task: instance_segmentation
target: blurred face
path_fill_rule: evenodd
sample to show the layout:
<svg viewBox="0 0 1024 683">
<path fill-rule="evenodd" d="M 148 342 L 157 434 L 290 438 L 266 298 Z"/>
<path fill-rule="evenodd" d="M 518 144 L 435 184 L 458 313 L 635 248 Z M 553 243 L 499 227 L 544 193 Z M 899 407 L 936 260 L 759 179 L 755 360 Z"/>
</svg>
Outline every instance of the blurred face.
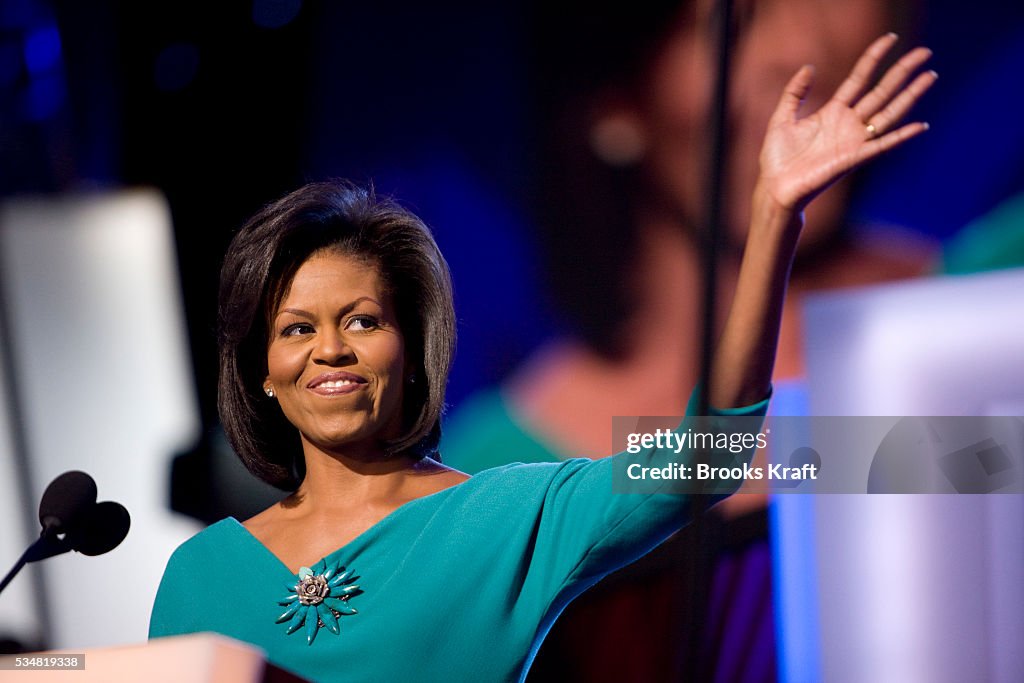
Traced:
<svg viewBox="0 0 1024 683">
<path fill-rule="evenodd" d="M 767 122 L 787 81 L 804 63 L 816 65 L 816 80 L 804 111 L 814 111 L 830 97 L 869 42 L 890 28 L 885 0 L 737 0 L 736 5 L 738 31 L 734 45 L 729 113 L 726 218 L 733 240 L 741 244 L 749 221 L 749 200 L 758 175 L 758 157 Z M 652 185 L 695 225 L 706 202 L 707 159 L 711 142 L 706 120 L 713 91 L 712 0 L 697 0 L 696 17 L 685 18 L 652 63 L 645 96 L 637 111 L 646 142 L 645 171 Z M 845 204 L 845 190 L 839 186 L 816 200 L 809 210 L 804 242 L 815 239 L 817 233 L 839 223 Z"/>
<path fill-rule="evenodd" d="M 272 317 L 267 356 L 268 374 L 263 387 L 272 389 L 287 419 L 299 430 L 304 443 L 326 451 L 336 451 L 360 457 L 381 455 L 379 441 L 400 436 L 405 347 L 392 301 L 376 265 L 332 250 L 315 253 L 299 268 Z"/>
</svg>

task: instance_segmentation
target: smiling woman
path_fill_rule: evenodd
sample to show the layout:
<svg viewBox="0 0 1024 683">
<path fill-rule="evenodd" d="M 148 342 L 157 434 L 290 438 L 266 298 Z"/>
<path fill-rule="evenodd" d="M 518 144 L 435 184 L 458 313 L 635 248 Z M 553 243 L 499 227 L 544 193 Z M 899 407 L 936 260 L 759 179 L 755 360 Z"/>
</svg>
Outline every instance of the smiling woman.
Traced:
<svg viewBox="0 0 1024 683">
<path fill-rule="evenodd" d="M 210 630 L 257 644 L 273 662 L 313 679 L 357 681 L 428 680 L 464 681 L 521 680 L 547 631 L 567 603 L 608 573 L 640 557 L 685 523 L 694 503 L 662 480 L 646 493 L 613 494 L 612 471 L 625 459 L 654 470 L 695 461 L 692 451 L 656 447 L 608 458 L 498 467 L 471 477 L 441 465 L 437 453 L 444 389 L 454 345 L 454 318 L 448 270 L 423 222 L 395 204 L 346 183 L 307 185 L 260 212 L 234 238 L 222 270 L 220 407 L 227 434 L 252 473 L 292 493 L 242 525 L 232 518 L 215 524 L 182 545 L 169 561 L 152 613 L 151 637 Z M 797 116 L 810 87 L 811 69 L 803 68 L 791 79 L 771 121 L 761 157 L 761 178 L 753 197 L 751 226 L 734 302 L 712 370 L 712 414 L 764 415 L 786 281 L 806 205 L 824 188 L 861 163 L 926 130 L 924 124 L 898 121 L 935 79 L 933 75 L 912 76 L 926 54 L 910 52 L 871 90 L 867 83 L 896 37 L 876 40 L 832 99 L 811 116 Z"/>
<path fill-rule="evenodd" d="M 347 456 L 365 461 L 372 460 L 381 450 L 381 441 L 395 441 L 402 432 L 402 385 L 414 376 L 404 371 L 404 343 L 392 300 L 376 265 L 338 251 L 324 250 L 315 253 L 297 270 L 269 325 L 268 371 L 263 390 L 271 397 L 276 397 L 287 420 L 298 429 L 304 449 L 315 448 L 326 453 L 341 449 Z"/>
<path fill-rule="evenodd" d="M 220 416 L 235 450 L 254 475 L 283 490 L 294 491 L 306 476 L 301 427 L 298 434 L 288 416 L 289 386 L 299 379 L 275 381 L 270 375 L 272 359 L 289 357 L 285 350 L 307 349 L 311 339 L 317 342 L 311 353 L 335 353 L 326 344 L 396 335 L 403 346 L 404 383 L 393 389 L 401 404 L 396 432 L 378 435 L 381 450 L 414 458 L 437 457 L 444 392 L 456 340 L 450 278 L 446 264 L 426 226 L 417 217 L 396 204 L 349 183 L 312 183 L 264 208 L 239 231 L 229 249 L 222 271 L 220 316 Z M 370 381 L 344 359 L 340 367 L 320 356 L 311 366 L 352 373 Z M 380 328 L 376 333 L 355 334 L 374 319 Z M 329 293 L 336 310 L 330 311 L 324 293 Z M 375 384 L 363 397 L 385 388 Z M 285 392 L 281 404 L 274 399 Z M 353 354 L 353 347 L 339 351 Z"/>
</svg>

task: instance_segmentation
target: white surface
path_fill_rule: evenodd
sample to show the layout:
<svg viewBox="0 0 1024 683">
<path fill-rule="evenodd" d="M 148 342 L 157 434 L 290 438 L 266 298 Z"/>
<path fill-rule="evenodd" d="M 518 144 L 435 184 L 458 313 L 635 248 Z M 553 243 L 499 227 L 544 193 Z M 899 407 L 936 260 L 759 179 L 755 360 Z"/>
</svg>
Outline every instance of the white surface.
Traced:
<svg viewBox="0 0 1024 683">
<path fill-rule="evenodd" d="M 812 414 L 818 415 L 990 415 L 994 406 L 1019 407 L 1024 399 L 1024 270 L 1010 270 L 979 275 L 936 278 L 809 297 L 805 313 L 805 341 Z"/>
<path fill-rule="evenodd" d="M 165 563 L 172 549 L 199 527 L 170 513 L 166 508 L 170 455 L 194 443 L 199 427 L 178 286 L 169 213 L 164 200 L 152 191 L 75 198 L 24 200 L 4 205 L 0 219 L 3 257 L 2 275 L 10 304 L 9 316 L 24 414 L 31 444 L 32 499 L 36 502 L 47 484 L 60 473 L 75 468 L 89 472 L 97 481 L 100 500 L 116 500 L 128 507 L 133 524 L 127 539 L 114 551 L 96 558 L 72 553 L 44 562 L 47 590 L 55 612 L 52 627 L 55 648 L 100 646 L 142 641 L 147 635 L 149 610 Z"/>
<path fill-rule="evenodd" d="M 781 543 L 803 543 L 815 548 L 812 556 L 779 548 L 782 573 L 815 577 L 818 585 L 818 612 L 800 617 L 820 629 L 820 680 L 835 682 L 987 681 L 1009 683 L 1024 680 L 1024 594 L 1024 496 L 880 495 L 819 495 L 810 504 L 778 496 L 775 505 L 803 505 L 801 526 L 813 535 L 802 540 L 783 535 Z M 811 415 L 976 415 L 1009 414 L 1024 403 L 1024 270 L 938 279 L 823 295 L 808 302 L 805 319 Z M 793 680 L 817 680 L 812 671 Z M 808 632 L 807 628 L 790 624 L 796 632 Z"/>
<path fill-rule="evenodd" d="M 11 436 L 9 404 L 12 398 L 9 389 L 10 385 L 4 373 L 4 365 L 0 363 L 0 447 L 0 518 L 2 525 L 0 536 L 0 578 L 6 575 L 31 541 L 25 534 L 26 522 L 24 515 L 29 512 L 23 500 L 25 493 L 18 490 L 18 479 L 13 442 Z M 0 635 L 15 638 L 25 644 L 39 642 L 39 632 L 40 624 L 31 591 L 33 585 L 30 576 L 33 566 L 26 566 L 0 596 Z M 2 347 L 4 337 L 0 336 L 0 359 L 5 351 Z"/>
</svg>

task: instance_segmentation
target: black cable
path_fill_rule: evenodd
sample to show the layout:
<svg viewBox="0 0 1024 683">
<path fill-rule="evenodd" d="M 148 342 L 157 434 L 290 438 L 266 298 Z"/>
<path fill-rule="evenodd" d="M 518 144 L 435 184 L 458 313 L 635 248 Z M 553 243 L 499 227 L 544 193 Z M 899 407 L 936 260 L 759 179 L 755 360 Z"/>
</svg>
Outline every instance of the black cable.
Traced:
<svg viewBox="0 0 1024 683">
<path fill-rule="evenodd" d="M 702 301 L 698 414 L 707 416 L 710 405 L 711 377 L 716 328 L 717 278 L 722 226 L 722 208 L 724 197 L 724 171 L 726 152 L 725 132 L 726 132 L 732 30 L 731 13 L 732 0 L 720 0 L 717 4 L 717 13 L 715 27 L 717 34 L 717 44 L 715 88 L 708 124 L 711 135 L 711 145 L 708 163 L 707 209 L 703 229 L 699 232 L 703 259 L 702 286 Z"/>
<path fill-rule="evenodd" d="M 711 375 L 716 329 L 718 263 L 722 238 L 722 209 L 724 198 L 724 170 L 726 158 L 726 136 L 732 30 L 732 0 L 720 0 L 716 3 L 714 25 L 716 52 L 715 88 L 708 119 L 711 142 L 708 159 L 707 207 L 703 229 L 698 232 L 703 259 L 702 280 L 702 306 L 699 369 L 698 415 L 709 415 L 712 384 Z M 684 681 L 704 681 L 712 675 L 714 662 L 705 660 L 702 641 L 706 633 L 706 618 L 720 540 L 718 526 L 703 518 L 709 506 L 709 497 L 699 487 L 693 498 L 693 536 L 695 541 L 684 561 L 687 568 L 685 585 L 690 599 L 684 600 L 687 610 L 679 622 L 685 626 L 682 668 Z M 695 454 L 699 460 L 705 460 L 708 453 L 699 451 Z"/>
</svg>

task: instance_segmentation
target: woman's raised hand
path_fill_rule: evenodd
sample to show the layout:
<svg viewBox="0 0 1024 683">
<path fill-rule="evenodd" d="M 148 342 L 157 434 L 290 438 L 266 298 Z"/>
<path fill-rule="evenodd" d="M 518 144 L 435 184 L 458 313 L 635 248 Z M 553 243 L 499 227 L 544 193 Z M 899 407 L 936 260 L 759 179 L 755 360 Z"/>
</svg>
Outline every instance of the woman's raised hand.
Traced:
<svg viewBox="0 0 1024 683">
<path fill-rule="evenodd" d="M 803 118 L 798 117 L 799 107 L 813 84 L 813 67 L 802 67 L 787 85 L 780 101 L 770 120 L 760 158 L 762 190 L 783 208 L 799 212 L 816 196 L 845 174 L 869 160 L 927 130 L 927 123 L 917 122 L 900 125 L 901 120 L 938 78 L 933 70 L 914 75 L 932 54 L 927 48 L 915 48 L 897 61 L 872 88 L 873 77 L 881 61 L 898 40 L 896 34 L 889 34 L 878 39 L 866 50 L 849 75 L 830 100 L 816 112 Z"/>
</svg>

